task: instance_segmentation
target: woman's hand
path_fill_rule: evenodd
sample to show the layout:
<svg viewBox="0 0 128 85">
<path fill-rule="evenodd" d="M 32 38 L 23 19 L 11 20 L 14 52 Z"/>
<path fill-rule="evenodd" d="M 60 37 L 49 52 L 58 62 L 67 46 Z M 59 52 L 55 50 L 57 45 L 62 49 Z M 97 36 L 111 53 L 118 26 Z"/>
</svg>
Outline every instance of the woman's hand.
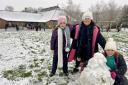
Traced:
<svg viewBox="0 0 128 85">
<path fill-rule="evenodd" d="M 81 61 L 81 58 L 77 58 L 77 61 Z"/>
</svg>

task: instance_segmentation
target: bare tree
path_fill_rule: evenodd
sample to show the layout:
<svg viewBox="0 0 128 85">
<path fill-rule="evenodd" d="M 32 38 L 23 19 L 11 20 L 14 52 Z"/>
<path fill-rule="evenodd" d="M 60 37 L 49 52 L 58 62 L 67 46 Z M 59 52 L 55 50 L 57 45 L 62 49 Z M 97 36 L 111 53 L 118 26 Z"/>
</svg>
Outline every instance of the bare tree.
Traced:
<svg viewBox="0 0 128 85">
<path fill-rule="evenodd" d="M 94 13 L 93 14 L 95 22 L 100 21 L 102 20 L 103 16 L 104 15 L 101 15 L 103 9 L 106 5 L 102 0 L 101 2 L 96 4 L 97 5 L 91 6 L 90 10 Z"/>
<path fill-rule="evenodd" d="M 39 7 L 38 7 L 37 11 L 40 12 L 42 12 L 40 11 L 45 8 Z"/>
<path fill-rule="evenodd" d="M 6 6 L 5 9 L 7 11 L 14 11 L 14 8 L 11 6 Z"/>
<path fill-rule="evenodd" d="M 122 10 L 122 12 L 121 23 L 122 23 L 124 27 L 128 27 L 128 5 L 125 5 Z"/>
<path fill-rule="evenodd" d="M 79 5 L 75 5 L 72 1 L 73 0 L 69 0 L 68 3 L 68 5 L 63 9 L 67 16 L 71 17 L 70 18 L 69 22 L 71 23 L 72 21 L 72 23 L 75 22 L 80 22 L 81 20 L 82 13 L 80 9 L 80 6 Z"/>
<path fill-rule="evenodd" d="M 26 7 L 21 11 L 26 12 L 33 13 L 37 13 L 39 11 L 35 8 L 30 7 Z"/>
<path fill-rule="evenodd" d="M 92 12 L 93 10 L 94 19 L 96 22 L 97 23 L 101 26 L 105 26 L 105 28 L 109 28 L 107 29 L 112 28 L 110 27 L 116 28 L 117 23 L 117 19 L 119 22 L 118 18 L 119 19 L 118 17 L 120 16 L 120 12 L 119 8 L 114 1 L 115 0 L 112 0 L 107 3 L 103 2 L 105 1 L 100 1 L 102 2 L 95 4 L 97 5 L 93 5 L 90 9 L 91 9 Z"/>
<path fill-rule="evenodd" d="M 109 14 L 108 19 L 111 21 L 116 19 L 118 13 L 117 12 L 118 8 L 117 10 L 117 6 L 115 2 L 113 1 L 115 0 L 113 0 L 109 2 L 108 5 L 109 10 L 108 11 Z"/>
</svg>

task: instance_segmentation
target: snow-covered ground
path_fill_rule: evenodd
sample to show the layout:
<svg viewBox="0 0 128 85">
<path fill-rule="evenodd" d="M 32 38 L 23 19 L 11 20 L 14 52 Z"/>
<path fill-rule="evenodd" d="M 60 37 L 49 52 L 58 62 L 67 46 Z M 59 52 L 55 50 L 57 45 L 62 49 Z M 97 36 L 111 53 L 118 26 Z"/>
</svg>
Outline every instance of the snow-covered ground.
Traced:
<svg viewBox="0 0 128 85">
<path fill-rule="evenodd" d="M 64 73 L 60 70 L 57 70 L 57 71 L 56 75 L 50 78 L 48 75 L 49 75 L 51 69 L 52 59 L 52 53 L 50 50 L 50 46 L 51 30 L 41 31 L 35 32 L 37 31 L 29 31 L 31 30 L 21 31 L 9 30 L 5 32 L 4 30 L 0 30 L 0 85 L 77 85 L 76 81 L 81 73 L 73 74 L 71 72 L 72 68 L 73 70 L 74 62 L 70 63 L 69 64 L 69 77 L 64 76 L 62 73 Z M 112 33 L 108 33 L 117 41 L 118 49 L 124 56 L 127 62 L 128 58 L 128 39 L 127 32 L 114 32 Z M 103 35 L 106 36 L 108 35 L 104 31 Z M 127 64 L 128 66 L 128 61 Z"/>
</svg>

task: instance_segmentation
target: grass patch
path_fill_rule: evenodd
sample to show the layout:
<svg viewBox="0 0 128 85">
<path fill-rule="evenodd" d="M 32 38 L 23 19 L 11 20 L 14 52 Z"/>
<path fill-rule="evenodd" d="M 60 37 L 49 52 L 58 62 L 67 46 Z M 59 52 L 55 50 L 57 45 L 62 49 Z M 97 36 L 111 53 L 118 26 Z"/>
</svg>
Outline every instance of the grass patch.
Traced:
<svg viewBox="0 0 128 85">
<path fill-rule="evenodd" d="M 19 77 L 23 77 L 23 78 L 32 76 L 32 72 L 31 71 L 27 72 L 25 71 L 27 70 L 15 69 L 13 70 L 11 70 L 3 71 L 3 77 L 8 79 L 9 80 L 14 80 Z"/>
</svg>

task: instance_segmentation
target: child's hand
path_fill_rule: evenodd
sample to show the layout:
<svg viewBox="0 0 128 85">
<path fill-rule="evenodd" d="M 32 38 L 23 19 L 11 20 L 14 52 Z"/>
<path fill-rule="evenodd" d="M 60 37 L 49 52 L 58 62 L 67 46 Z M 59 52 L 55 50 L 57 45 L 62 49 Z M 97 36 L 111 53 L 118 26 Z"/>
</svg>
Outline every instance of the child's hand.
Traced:
<svg viewBox="0 0 128 85">
<path fill-rule="evenodd" d="M 51 53 L 54 54 L 54 50 L 51 50 Z"/>
<path fill-rule="evenodd" d="M 68 52 L 71 50 L 68 48 L 66 48 L 65 51 Z"/>
<path fill-rule="evenodd" d="M 111 74 L 112 79 L 115 79 L 116 77 L 116 72 L 112 71 Z"/>
</svg>

